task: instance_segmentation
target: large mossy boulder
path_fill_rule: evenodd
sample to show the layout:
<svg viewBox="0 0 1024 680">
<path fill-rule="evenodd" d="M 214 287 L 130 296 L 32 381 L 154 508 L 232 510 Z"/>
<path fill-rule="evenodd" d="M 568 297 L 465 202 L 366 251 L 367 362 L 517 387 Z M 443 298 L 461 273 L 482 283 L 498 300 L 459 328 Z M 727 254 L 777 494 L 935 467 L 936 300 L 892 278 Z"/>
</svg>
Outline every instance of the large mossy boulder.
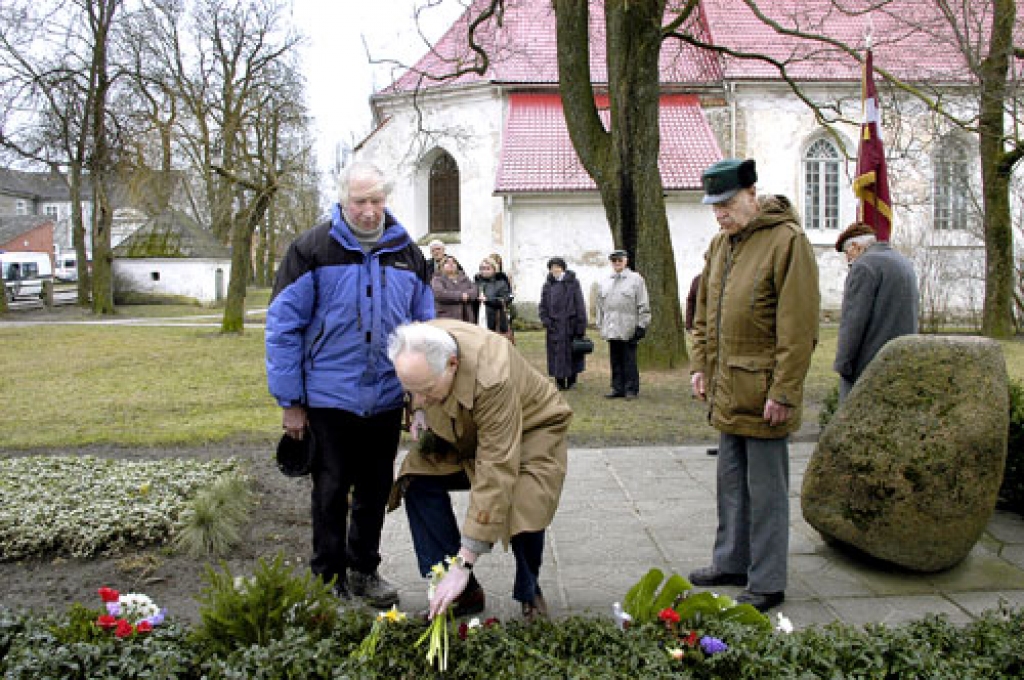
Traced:
<svg viewBox="0 0 1024 680">
<path fill-rule="evenodd" d="M 828 540 L 843 542 L 878 558 L 913 570 L 929 572 L 947 569 L 964 559 L 983 532 L 995 508 L 1006 457 L 1008 421 L 1008 383 L 1001 347 L 993 340 L 976 337 L 907 336 L 888 342 L 868 367 L 820 437 L 803 479 L 802 504 L 804 518 Z"/>
</svg>

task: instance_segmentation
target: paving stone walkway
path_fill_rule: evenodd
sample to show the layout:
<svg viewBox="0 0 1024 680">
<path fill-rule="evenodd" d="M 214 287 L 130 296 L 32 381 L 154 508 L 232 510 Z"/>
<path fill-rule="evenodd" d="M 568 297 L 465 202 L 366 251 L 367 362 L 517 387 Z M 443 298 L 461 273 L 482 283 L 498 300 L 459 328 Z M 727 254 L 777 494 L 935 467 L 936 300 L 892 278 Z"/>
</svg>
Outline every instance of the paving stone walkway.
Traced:
<svg viewBox="0 0 1024 680">
<path fill-rule="evenodd" d="M 706 447 L 678 447 L 571 449 L 569 471 L 559 511 L 549 531 L 541 582 L 553 616 L 581 613 L 610 615 L 611 608 L 651 566 L 683 575 L 709 562 L 715 529 L 715 458 L 706 454 Z M 1003 601 L 1017 607 L 1024 605 L 1024 520 L 1015 514 L 996 512 L 986 533 L 963 563 L 937 575 L 909 573 L 866 561 L 826 545 L 816 531 L 802 519 L 799 496 L 803 473 L 815 444 L 794 442 L 791 446 L 791 534 L 788 600 L 779 608 L 799 627 L 830 622 L 899 624 L 932 613 L 945 613 L 952 622 L 965 623 Z M 415 611 L 426 605 L 426 585 L 417 575 L 404 508 L 389 515 L 384 529 L 382 573 L 399 584 L 404 611 Z M 499 548 L 481 559 L 476 570 L 488 597 L 485 615 L 508 619 L 518 617 L 518 605 L 510 599 L 515 560 Z M 468 493 L 455 493 L 456 514 L 462 521 Z M 722 587 L 719 591 L 736 595 L 740 588 Z"/>
</svg>

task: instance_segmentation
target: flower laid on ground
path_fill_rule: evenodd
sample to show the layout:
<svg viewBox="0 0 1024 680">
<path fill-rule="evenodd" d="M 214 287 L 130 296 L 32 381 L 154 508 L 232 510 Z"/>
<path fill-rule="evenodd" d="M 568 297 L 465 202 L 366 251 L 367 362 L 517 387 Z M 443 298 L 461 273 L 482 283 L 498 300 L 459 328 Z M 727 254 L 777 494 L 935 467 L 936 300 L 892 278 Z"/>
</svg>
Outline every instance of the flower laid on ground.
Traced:
<svg viewBox="0 0 1024 680">
<path fill-rule="evenodd" d="M 391 609 L 385 612 L 379 612 L 376 617 L 367 636 L 351 654 L 351 658 L 371 659 L 375 656 L 386 626 L 407 620 L 407 615 L 398 610 L 396 606 L 392 605 Z"/>
<path fill-rule="evenodd" d="M 778 622 L 776 628 L 777 631 L 785 633 L 791 633 L 794 631 L 794 627 L 790 619 L 789 619 L 780 612 L 777 615 Z"/>
<path fill-rule="evenodd" d="M 620 630 L 628 629 L 634 618 L 624 610 L 619 602 L 615 602 L 612 607 L 613 611 L 613 619 Z"/>
<path fill-rule="evenodd" d="M 674 624 L 678 624 L 680 622 L 681 618 L 678 612 L 671 608 L 665 608 L 658 613 L 658 618 L 665 623 L 667 627 L 671 628 Z"/>
<path fill-rule="evenodd" d="M 700 645 L 705 654 L 711 655 L 727 651 L 729 647 L 721 640 L 711 636 L 705 636 L 700 639 Z"/>
<path fill-rule="evenodd" d="M 472 632 L 477 629 L 490 627 L 498 624 L 499 620 L 494 617 L 487 618 L 482 624 L 479 618 L 474 617 L 470 621 L 461 623 L 458 629 L 458 636 L 460 640 L 465 641 Z"/>
<path fill-rule="evenodd" d="M 95 624 L 105 630 L 112 630 L 117 638 L 127 638 L 134 634 L 150 632 L 164 621 L 166 616 L 166 609 L 159 608 L 148 596 L 138 593 L 130 593 L 122 595 L 116 590 L 102 586 L 98 591 L 100 598 L 104 602 L 107 613 L 98 617 Z"/>
<path fill-rule="evenodd" d="M 446 611 L 434 617 L 429 623 L 427 629 L 415 643 L 416 648 L 425 641 L 429 640 L 426 658 L 429 665 L 433 665 L 436 658 L 438 662 L 438 669 L 442 671 L 447 670 L 447 666 L 449 643 L 449 622 L 454 622 L 454 615 L 450 606 Z M 437 588 L 446 575 L 453 558 L 448 556 L 444 562 L 433 565 L 429 578 L 428 593 L 428 602 L 432 601 Z"/>
</svg>

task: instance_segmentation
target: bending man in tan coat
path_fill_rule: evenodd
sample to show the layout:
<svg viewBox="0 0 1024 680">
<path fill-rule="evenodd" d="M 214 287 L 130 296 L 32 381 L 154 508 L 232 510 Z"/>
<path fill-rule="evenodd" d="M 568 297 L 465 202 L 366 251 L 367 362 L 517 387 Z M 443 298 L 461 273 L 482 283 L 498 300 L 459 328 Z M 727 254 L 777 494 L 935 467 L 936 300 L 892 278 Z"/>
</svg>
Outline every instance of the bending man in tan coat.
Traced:
<svg viewBox="0 0 1024 680">
<path fill-rule="evenodd" d="M 484 608 L 484 594 L 472 571 L 475 561 L 499 540 L 511 546 L 517 563 L 513 597 L 522 604 L 523 615 L 528 621 L 548 614 L 538 581 L 546 533 L 557 508 L 567 467 L 567 433 L 573 412 L 551 382 L 531 366 L 505 338 L 480 327 L 452 319 L 402 325 L 393 333 L 388 351 L 400 380 L 412 397 L 414 412 L 411 434 L 421 443 L 404 460 L 395 491 L 403 494 L 420 573 L 426 577 L 432 566 L 451 556 L 456 558 L 428 606 L 431 618 L 453 604 L 456 617 L 477 613 Z M 449 491 L 470 489 L 468 513 L 460 533 L 453 511 Z"/>
</svg>

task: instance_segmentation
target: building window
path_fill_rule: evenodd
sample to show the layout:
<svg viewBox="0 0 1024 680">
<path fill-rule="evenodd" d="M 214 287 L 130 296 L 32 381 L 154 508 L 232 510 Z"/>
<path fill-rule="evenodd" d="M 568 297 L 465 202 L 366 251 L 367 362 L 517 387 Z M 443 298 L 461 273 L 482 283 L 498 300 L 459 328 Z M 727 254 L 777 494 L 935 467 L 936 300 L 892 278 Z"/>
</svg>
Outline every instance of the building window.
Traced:
<svg viewBox="0 0 1024 680">
<path fill-rule="evenodd" d="M 971 184 L 969 159 L 966 146 L 962 141 L 953 137 L 947 137 L 940 141 L 934 161 L 933 196 L 933 215 L 935 230 L 965 230 L 968 226 L 972 209 L 970 198 L 970 188 Z"/>
<path fill-rule="evenodd" d="M 55 219 L 59 217 L 59 211 L 58 206 L 54 205 L 46 205 L 44 208 L 44 213 L 45 215 Z"/>
<path fill-rule="evenodd" d="M 15 212 L 16 215 L 28 215 L 28 201 L 20 199 L 16 201 Z"/>
<path fill-rule="evenodd" d="M 839 229 L 839 208 L 840 200 L 839 185 L 841 156 L 833 143 L 827 139 L 821 138 L 812 143 L 807 149 L 803 157 L 804 175 L 804 205 L 805 229 Z"/>
<path fill-rule="evenodd" d="M 442 152 L 432 163 L 429 174 L 429 229 L 430 233 L 439 232 L 460 232 L 460 200 L 459 169 L 454 159 L 446 152 Z"/>
</svg>

